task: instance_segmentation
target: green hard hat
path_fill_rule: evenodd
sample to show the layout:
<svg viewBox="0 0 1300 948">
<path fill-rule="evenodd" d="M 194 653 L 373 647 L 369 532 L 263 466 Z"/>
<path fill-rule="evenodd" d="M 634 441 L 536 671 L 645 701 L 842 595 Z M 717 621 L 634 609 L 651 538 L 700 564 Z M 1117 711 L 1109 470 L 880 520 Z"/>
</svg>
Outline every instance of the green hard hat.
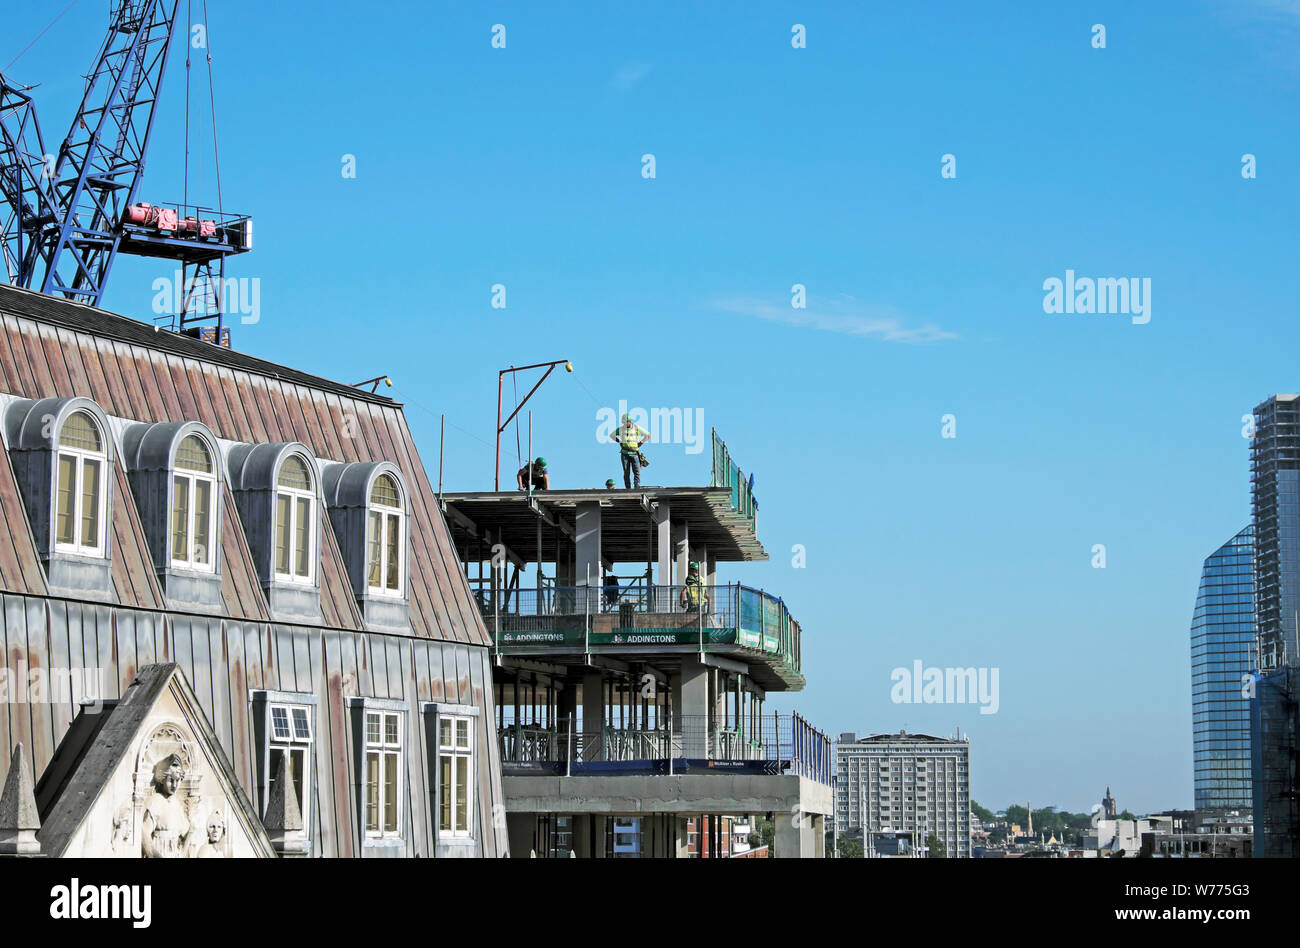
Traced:
<svg viewBox="0 0 1300 948">
<path fill-rule="evenodd" d="M 606 480 L 605 485 L 606 487 L 611 488 L 615 486 L 615 481 L 611 478 Z"/>
<path fill-rule="evenodd" d="M 699 567 L 699 561 L 692 561 L 689 565 L 690 570 L 694 571 L 698 571 Z"/>
<path fill-rule="evenodd" d="M 547 463 L 545 457 L 537 457 L 535 460 L 535 464 L 543 468 L 547 468 Z"/>
</svg>

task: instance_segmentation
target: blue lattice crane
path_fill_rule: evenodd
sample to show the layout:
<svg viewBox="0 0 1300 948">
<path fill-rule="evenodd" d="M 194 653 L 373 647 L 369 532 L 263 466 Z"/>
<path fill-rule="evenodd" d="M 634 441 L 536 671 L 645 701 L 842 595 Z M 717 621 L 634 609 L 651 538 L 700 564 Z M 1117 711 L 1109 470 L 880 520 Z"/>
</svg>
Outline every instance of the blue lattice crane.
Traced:
<svg viewBox="0 0 1300 948">
<path fill-rule="evenodd" d="M 33 103 L 26 90 L 11 86 L 0 74 L 0 196 L 4 202 L 0 207 L 0 257 L 11 282 L 27 285 L 22 278 L 28 272 L 36 253 L 36 236 L 58 220 L 58 206 L 50 189 L 52 158 L 47 155 Z"/>
<path fill-rule="evenodd" d="M 29 91 L 0 77 L 0 195 L 5 200 L 0 241 L 8 279 L 15 284 L 99 306 L 109 272 L 119 252 L 179 262 L 186 294 L 177 316 L 181 328 L 215 319 L 220 337 L 222 286 L 225 257 L 251 249 L 251 219 L 192 205 L 155 206 L 137 200 L 180 0 L 111 0 L 109 26 L 68 133 L 56 155 L 46 153 Z"/>
</svg>

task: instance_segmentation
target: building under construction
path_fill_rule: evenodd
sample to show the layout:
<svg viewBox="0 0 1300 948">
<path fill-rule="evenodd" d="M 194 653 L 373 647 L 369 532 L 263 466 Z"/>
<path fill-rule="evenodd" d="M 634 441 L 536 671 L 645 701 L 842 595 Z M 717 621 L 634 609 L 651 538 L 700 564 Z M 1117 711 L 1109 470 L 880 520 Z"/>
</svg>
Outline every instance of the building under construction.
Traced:
<svg viewBox="0 0 1300 948">
<path fill-rule="evenodd" d="M 713 473 L 708 486 L 448 493 L 441 498 L 449 526 L 493 643 L 493 673 L 507 822 L 513 856 L 690 856 L 690 822 L 704 816 L 770 817 L 775 824 L 774 857 L 819 856 L 824 853 L 824 819 L 831 811 L 831 743 L 799 714 L 768 710 L 768 695 L 803 689 L 802 628 L 778 595 L 722 578 L 719 569 L 768 558 L 756 534 L 756 508 L 748 487 L 715 432 Z M 699 586 L 691 580 L 691 564 L 698 564 Z"/>
<path fill-rule="evenodd" d="M 1252 789 L 1255 841 L 1254 852 L 1261 856 L 1295 856 L 1300 838 L 1300 809 L 1297 805 L 1298 710 L 1294 666 L 1300 656 L 1300 483 L 1300 394 L 1277 394 L 1253 409 L 1254 435 L 1251 444 L 1251 477 L 1254 542 L 1255 619 L 1258 638 L 1259 673 L 1251 706 Z"/>
<path fill-rule="evenodd" d="M 1251 704 L 1251 741 L 1253 785 L 1254 850 L 1256 856 L 1293 858 L 1300 854 L 1300 786 L 1297 781 L 1297 738 L 1300 733 L 1300 704 L 1295 669 L 1288 665 L 1262 675 L 1256 685 L 1256 695 Z"/>
</svg>

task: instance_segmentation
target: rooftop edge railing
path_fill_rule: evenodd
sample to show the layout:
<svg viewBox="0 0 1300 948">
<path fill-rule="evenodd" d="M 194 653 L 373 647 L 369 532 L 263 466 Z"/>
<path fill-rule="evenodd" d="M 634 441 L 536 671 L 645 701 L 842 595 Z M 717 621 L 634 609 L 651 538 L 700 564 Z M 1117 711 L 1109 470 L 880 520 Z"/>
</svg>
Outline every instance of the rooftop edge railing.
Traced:
<svg viewBox="0 0 1300 948">
<path fill-rule="evenodd" d="M 473 591 L 480 610 L 497 646 L 513 643 L 502 641 L 502 631 L 513 635 L 548 632 L 560 629 L 590 637 L 598 616 L 615 615 L 614 629 L 639 630 L 658 628 L 646 617 L 675 616 L 671 628 L 684 631 L 691 624 L 682 620 L 695 619 L 702 649 L 707 642 L 719 642 L 718 630 L 735 630 L 735 643 L 781 657 L 797 671 L 801 669 L 801 627 L 779 597 L 739 584 L 687 586 L 594 585 L 492 590 L 482 586 Z"/>
<path fill-rule="evenodd" d="M 748 518 L 752 526 L 756 525 L 757 505 L 750 486 L 741 469 L 734 463 L 724 442 L 717 434 L 716 429 L 712 429 L 712 474 L 711 487 L 723 486 L 731 489 L 731 505 L 739 513 Z"/>
<path fill-rule="evenodd" d="M 500 728 L 499 739 L 503 763 L 557 763 L 624 762 L 687 759 L 736 762 L 745 761 L 777 763 L 779 772 L 802 776 L 830 786 L 832 771 L 832 745 L 829 737 L 797 713 L 755 715 L 749 732 L 742 726 L 725 727 L 708 715 L 666 715 L 660 726 L 633 728 L 610 726 L 589 727 L 565 718 L 550 726 L 515 721 Z"/>
</svg>

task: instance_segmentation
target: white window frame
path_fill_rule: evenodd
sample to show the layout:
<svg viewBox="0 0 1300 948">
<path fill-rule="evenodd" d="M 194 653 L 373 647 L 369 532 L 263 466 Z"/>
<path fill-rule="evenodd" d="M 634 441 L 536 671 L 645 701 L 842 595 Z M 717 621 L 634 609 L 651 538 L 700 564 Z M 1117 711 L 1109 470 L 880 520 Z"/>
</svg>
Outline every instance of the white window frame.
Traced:
<svg viewBox="0 0 1300 948">
<path fill-rule="evenodd" d="M 203 445 L 213 469 L 212 474 L 180 467 L 173 463 L 170 486 L 172 493 L 172 503 L 166 526 L 171 566 L 179 568 L 203 572 L 214 572 L 216 559 L 215 551 L 218 544 L 216 514 L 218 503 L 217 459 L 212 447 L 204 438 L 191 434 L 184 437 L 194 437 Z M 197 516 L 196 507 L 197 481 L 205 481 L 210 488 L 207 533 L 209 540 L 206 563 L 198 562 L 195 557 Z M 186 541 L 189 548 L 184 556 L 178 556 L 174 547 L 175 537 L 175 512 L 177 480 L 184 481 L 187 494 L 187 510 Z"/>
<path fill-rule="evenodd" d="M 362 750 L 361 827 L 365 838 L 371 840 L 404 839 L 404 824 L 403 791 L 405 786 L 404 765 L 406 728 L 404 711 L 367 703 L 362 709 Z M 387 830 L 383 828 L 386 803 L 384 779 L 384 759 L 389 756 L 396 756 L 397 781 L 394 790 L 396 797 L 392 802 L 395 808 L 395 830 Z M 371 830 L 368 826 L 368 817 L 370 776 L 370 756 L 377 753 L 379 770 L 376 781 L 378 792 L 377 807 L 377 829 Z M 371 743 L 369 736 L 369 726 L 371 715 L 379 718 L 379 743 Z M 386 741 L 388 719 L 395 719 L 397 723 L 397 742 Z"/>
<path fill-rule="evenodd" d="M 473 705 L 425 703 L 423 709 L 431 722 L 430 741 L 430 758 L 432 762 L 432 785 L 434 789 L 434 813 L 430 815 L 439 844 L 473 845 L 477 842 L 476 823 L 479 786 L 477 770 L 479 708 Z M 442 760 L 445 753 L 452 758 L 451 775 L 454 797 L 450 800 L 451 829 L 442 829 L 444 794 L 442 778 Z M 467 780 L 465 787 L 457 786 L 455 761 L 459 758 L 465 759 Z M 457 801 L 463 796 L 466 806 L 464 829 L 455 829 Z M 456 746 L 457 722 L 465 722 L 469 746 L 462 748 Z M 452 747 L 444 749 L 441 737 L 443 721 L 451 721 Z"/>
<path fill-rule="evenodd" d="M 93 415 L 81 408 L 69 413 L 64 425 L 76 414 L 84 414 L 100 438 L 99 452 L 65 446 L 59 443 L 62 437 L 62 425 L 54 444 L 54 461 L 52 473 L 53 489 L 53 518 L 51 524 L 51 534 L 55 537 L 55 551 L 90 557 L 104 557 L 107 539 L 107 509 L 109 466 L 109 457 L 107 449 L 107 434 Z M 74 475 L 72 516 L 74 541 L 70 544 L 58 540 L 59 460 L 65 456 L 72 460 Z M 86 461 L 99 462 L 99 483 L 96 503 L 97 545 L 88 547 L 81 542 L 84 492 L 82 487 Z"/>
<path fill-rule="evenodd" d="M 300 812 L 307 839 L 311 840 L 311 815 L 313 808 L 313 770 L 316 735 L 314 717 L 315 705 L 312 696 L 277 692 L 254 693 L 265 701 L 265 769 L 262 789 L 263 806 L 269 800 L 272 780 L 275 776 L 275 752 L 279 750 L 292 755 L 293 750 L 303 750 L 303 769 L 301 775 L 302 793 Z M 289 735 L 287 739 L 275 736 L 274 713 L 276 709 L 284 709 L 289 725 Z M 298 736 L 294 722 L 295 712 L 301 712 L 306 718 L 308 733 L 306 737 Z"/>
<path fill-rule="evenodd" d="M 402 484 L 391 472 L 381 471 L 374 480 L 387 475 L 396 486 L 399 507 L 392 507 L 374 503 L 371 498 L 373 481 L 367 493 L 367 505 L 364 567 L 368 592 L 374 595 L 399 599 L 404 598 L 407 580 L 407 520 L 404 506 L 405 496 Z M 386 529 L 389 516 L 397 517 L 398 547 L 398 587 L 392 590 L 386 586 L 385 581 L 390 563 Z M 370 584 L 370 555 L 372 540 L 371 524 L 372 514 L 380 515 L 379 560 L 379 570 L 380 586 Z"/>
<path fill-rule="evenodd" d="M 271 548 L 273 574 L 277 581 L 302 585 L 314 585 L 317 565 L 318 532 L 320 516 L 316 491 L 316 476 L 312 462 L 300 454 L 287 454 L 276 471 L 273 487 Z M 289 499 L 288 563 L 290 572 L 281 572 L 276 561 L 279 530 L 279 499 L 282 494 Z M 307 539 L 307 572 L 305 576 L 297 574 L 294 569 L 299 551 L 297 547 L 299 499 L 307 499 L 309 503 Z M 282 486 L 279 482 L 284 464 L 291 457 L 296 457 L 306 465 L 310 486 L 307 490 Z"/>
</svg>

